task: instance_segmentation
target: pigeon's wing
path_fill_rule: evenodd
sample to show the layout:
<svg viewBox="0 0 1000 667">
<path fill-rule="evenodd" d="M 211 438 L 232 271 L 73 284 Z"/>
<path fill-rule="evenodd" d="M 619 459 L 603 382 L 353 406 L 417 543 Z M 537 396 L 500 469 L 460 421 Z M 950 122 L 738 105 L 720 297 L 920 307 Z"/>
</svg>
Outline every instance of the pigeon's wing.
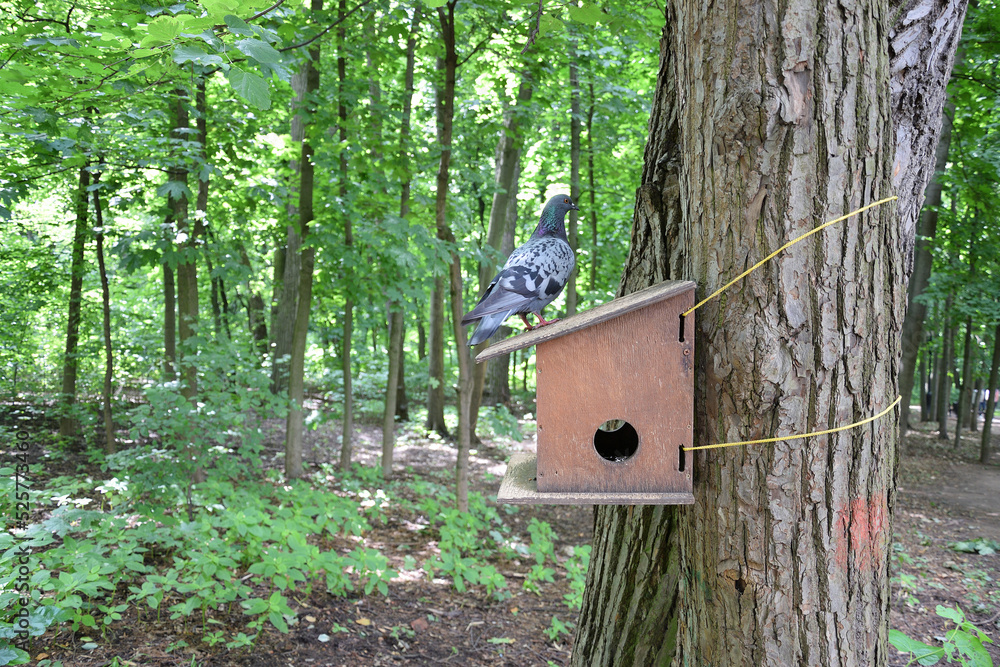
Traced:
<svg viewBox="0 0 1000 667">
<path fill-rule="evenodd" d="M 467 324 L 486 316 L 509 311 L 511 315 L 545 293 L 539 289 L 546 280 L 540 280 L 536 269 L 524 266 L 507 266 L 497 276 L 474 309 L 463 317 L 462 323 Z"/>
</svg>

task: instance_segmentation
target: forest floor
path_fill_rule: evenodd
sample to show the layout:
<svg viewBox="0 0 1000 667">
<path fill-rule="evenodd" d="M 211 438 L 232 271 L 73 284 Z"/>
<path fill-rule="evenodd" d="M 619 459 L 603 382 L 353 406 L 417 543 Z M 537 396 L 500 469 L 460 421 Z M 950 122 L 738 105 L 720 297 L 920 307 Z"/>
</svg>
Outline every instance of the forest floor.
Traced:
<svg viewBox="0 0 1000 667">
<path fill-rule="evenodd" d="M 546 635 L 554 617 L 570 625 L 578 619 L 563 600 L 570 587 L 563 571 L 536 593 L 523 590 L 526 564 L 498 560 L 494 564 L 508 582 L 510 598 L 499 602 L 479 589 L 458 593 L 448 579 L 429 579 L 420 569 L 404 569 L 407 555 L 420 562 L 434 554 L 435 546 L 415 528 L 416 517 L 397 517 L 375 524 L 365 540 L 388 557 L 401 576 L 389 583 L 389 595 L 334 597 L 319 589 L 293 597 L 298 620 L 285 635 L 266 624 L 252 649 L 229 650 L 193 642 L 190 647 L 177 649 L 178 640 L 187 636 L 177 622 L 139 623 L 133 612 L 111 630 L 98 651 L 81 652 L 71 633 L 63 631 L 48 644 L 48 658 L 68 666 L 141 665 L 285 666 L 470 665 L 548 666 L 568 664 L 571 648 L 571 633 L 551 639 Z M 1000 643 L 1000 554 L 961 553 L 950 545 L 982 539 L 1000 541 L 1000 453 L 988 467 L 977 463 L 979 434 L 970 432 L 958 451 L 937 440 L 929 425 L 921 424 L 907 438 L 900 464 L 892 568 L 891 627 L 935 646 L 951 626 L 934 612 L 937 605 L 960 607 L 970 620 Z M 594 508 L 587 506 L 531 506 L 501 514 L 513 533 L 524 535 L 532 518 L 548 522 L 553 527 L 556 558 L 563 561 L 575 546 L 590 543 Z M 455 452 L 450 443 L 409 430 L 395 450 L 395 467 L 401 479 L 422 478 L 451 486 Z M 473 451 L 470 462 L 473 490 L 494 496 L 511 452 L 535 448 L 530 419 L 523 442 L 485 441 Z M 337 460 L 339 447 L 333 424 L 306 433 L 307 458 L 314 464 Z M 363 423 L 357 427 L 354 460 L 368 466 L 377 466 L 380 453 L 380 429 Z M 280 467 L 282 425 L 269 423 L 265 466 Z M 906 665 L 907 660 L 890 647 L 890 665 Z M 995 664 L 1000 665 L 1000 647 L 989 646 Z M 1000 421 L 994 425 L 995 445 L 1000 439 Z"/>
<path fill-rule="evenodd" d="M 920 423 L 915 411 L 911 421 L 915 426 L 906 437 L 900 460 L 897 501 L 895 512 L 890 626 L 916 639 L 937 647 L 954 624 L 937 615 L 936 607 L 960 608 L 967 618 L 994 641 L 986 645 L 995 665 L 1000 665 L 1000 471 L 1000 420 L 995 420 L 991 429 L 993 449 L 992 463 L 984 466 L 978 462 L 981 433 L 964 431 L 959 448 L 954 448 L 954 418 L 948 419 L 952 441 L 938 440 L 937 424 Z M 953 548 L 955 544 L 967 548 L 986 545 L 992 540 L 995 553 L 967 553 Z M 904 657 L 890 650 L 892 667 L 908 664 Z"/>
</svg>

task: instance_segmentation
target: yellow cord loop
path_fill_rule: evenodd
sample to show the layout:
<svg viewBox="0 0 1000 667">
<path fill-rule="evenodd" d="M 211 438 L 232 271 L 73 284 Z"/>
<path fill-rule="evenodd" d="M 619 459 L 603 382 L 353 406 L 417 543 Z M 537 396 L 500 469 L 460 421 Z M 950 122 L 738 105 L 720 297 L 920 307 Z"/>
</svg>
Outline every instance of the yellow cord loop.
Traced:
<svg viewBox="0 0 1000 667">
<path fill-rule="evenodd" d="M 825 223 L 805 233 L 785 244 L 745 271 L 740 274 L 691 308 L 683 313 L 681 317 L 685 317 L 718 295 L 774 257 L 784 250 L 829 226 L 859 214 L 865 211 L 898 198 L 893 196 L 874 202 Z M 901 401 L 901 397 L 897 397 L 895 401 L 880 413 L 872 417 L 841 427 L 806 434 L 785 436 L 751 441 L 733 442 L 681 448 L 686 451 L 720 448 L 735 446 L 763 444 L 815 437 L 852 429 L 869 423 L 887 414 Z"/>
<path fill-rule="evenodd" d="M 770 438 L 750 441 L 732 442 L 700 446 L 688 447 L 682 449 L 686 451 L 719 448 L 744 445 L 749 445 L 762 444 L 821 436 L 847 430 L 864 425 L 878 419 L 891 411 L 901 400 L 901 396 L 897 396 L 894 402 L 881 412 L 876 415 L 860 421 L 841 427 L 811 433 Z"/>
<path fill-rule="evenodd" d="M 869 209 L 899 198 L 893 195 L 857 209 L 847 214 L 827 222 L 796 238 L 782 246 L 748 269 L 737 276 L 722 287 L 682 314 L 685 317 L 709 301 L 752 272 L 784 250 L 829 226 L 859 214 Z"/>
</svg>

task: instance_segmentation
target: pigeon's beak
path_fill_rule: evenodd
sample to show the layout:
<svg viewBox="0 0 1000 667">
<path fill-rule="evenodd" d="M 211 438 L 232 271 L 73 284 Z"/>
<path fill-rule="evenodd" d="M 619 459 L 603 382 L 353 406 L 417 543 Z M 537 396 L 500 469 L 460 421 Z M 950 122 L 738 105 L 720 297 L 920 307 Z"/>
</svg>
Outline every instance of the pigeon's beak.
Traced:
<svg viewBox="0 0 1000 667">
<path fill-rule="evenodd" d="M 570 202 L 571 210 L 575 210 L 579 211 L 580 210 L 578 206 L 573 202 L 572 201 Z"/>
</svg>

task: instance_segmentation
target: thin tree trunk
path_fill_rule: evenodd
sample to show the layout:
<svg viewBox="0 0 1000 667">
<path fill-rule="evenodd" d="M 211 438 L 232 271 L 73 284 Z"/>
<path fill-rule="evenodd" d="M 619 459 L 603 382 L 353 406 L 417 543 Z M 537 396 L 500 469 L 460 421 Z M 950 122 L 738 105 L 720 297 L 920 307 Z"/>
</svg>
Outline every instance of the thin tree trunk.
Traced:
<svg viewBox="0 0 1000 667">
<path fill-rule="evenodd" d="M 921 422 L 927 422 L 931 420 L 931 415 L 935 414 L 934 409 L 936 394 L 935 390 L 936 384 L 936 378 L 937 352 L 932 349 L 928 349 L 926 353 L 927 361 L 927 367 L 926 369 L 927 377 L 923 379 L 922 385 L 921 404 Z"/>
<path fill-rule="evenodd" d="M 436 182 L 436 225 L 438 238 L 447 243 L 454 243 L 455 238 L 447 218 L 447 197 L 450 178 L 450 167 L 454 112 L 456 74 L 458 63 L 455 30 L 455 7 L 458 0 L 452 0 L 445 6 L 437 9 L 445 55 L 443 59 L 444 75 L 444 85 L 438 96 L 437 113 L 439 143 L 442 148 Z M 461 321 L 464 310 L 461 260 L 457 252 L 452 252 L 449 268 L 449 284 L 451 300 L 451 312 L 455 344 L 459 370 L 457 454 L 456 471 L 456 496 L 458 509 L 463 512 L 468 511 L 468 459 L 471 446 L 471 407 L 473 390 L 472 363 L 469 349 L 464 343 L 464 330 Z"/>
<path fill-rule="evenodd" d="M 349 261 L 343 277 L 346 293 L 343 320 L 341 359 L 344 397 L 340 465 L 341 470 L 347 472 L 351 464 L 354 431 L 352 365 L 351 367 L 354 303 L 351 293 L 353 286 L 353 273 Z M 341 200 L 346 202 L 348 189 L 347 133 L 346 76 L 346 30 L 342 24 L 338 31 L 338 56 L 337 60 L 339 88 L 338 105 L 339 137 L 342 148 L 339 158 L 339 193 Z M 349 255 L 354 252 L 353 231 L 350 212 L 345 212 L 343 220 L 344 228 L 344 252 Z M 339 0 L 338 16 L 343 17 L 346 13 L 346 0 Z"/>
<path fill-rule="evenodd" d="M 78 189 L 75 204 L 75 222 L 70 271 L 70 287 L 63 367 L 61 400 L 64 412 L 59 418 L 59 432 L 61 436 L 75 436 L 78 429 L 78 422 L 72 415 L 72 409 L 75 404 L 77 391 L 79 330 L 81 321 L 82 291 L 84 272 L 84 251 L 88 227 L 87 228 L 90 176 L 87 165 L 80 167 Z"/>
<path fill-rule="evenodd" d="M 505 354 L 490 359 L 487 363 L 486 380 L 486 390 L 483 395 L 489 398 L 487 404 L 493 405 L 500 404 L 509 406 L 511 400 L 510 379 L 511 354 Z M 515 171 L 507 206 L 505 227 L 500 249 L 502 256 L 509 256 L 514 248 L 515 231 L 517 220 L 517 194 L 519 190 L 520 162 Z M 498 335 L 503 338 L 510 334 L 512 328 L 505 326 L 501 326 Z"/>
<path fill-rule="evenodd" d="M 258 292 L 253 291 L 249 278 L 246 285 L 248 295 L 247 300 L 247 306 L 248 328 L 253 338 L 258 354 L 263 358 L 267 351 L 268 342 L 267 327 L 264 310 L 265 306 L 262 295 Z M 252 272 L 252 266 L 248 254 L 244 245 L 240 242 L 239 247 L 241 263 Z"/>
<path fill-rule="evenodd" d="M 944 308 L 942 321 L 943 325 L 942 346 L 936 391 L 937 395 L 937 407 L 936 418 L 938 422 L 938 440 L 948 440 L 947 420 L 950 409 L 950 382 L 954 344 L 954 327 L 949 321 L 952 302 L 952 295 L 948 294 Z"/>
<path fill-rule="evenodd" d="M 991 454 L 991 431 L 995 408 L 995 401 L 1000 373 L 1000 323 L 998 323 L 994 332 L 994 345 L 989 380 L 987 386 L 988 392 L 984 422 L 980 443 L 980 455 L 979 460 L 981 464 L 985 465 L 989 463 Z"/>
<path fill-rule="evenodd" d="M 395 436 L 395 420 L 398 413 L 402 375 L 402 368 L 404 355 L 403 344 L 405 331 L 403 311 L 398 304 L 390 303 L 388 323 L 389 333 L 389 362 L 383 419 L 382 448 L 382 464 L 383 478 L 391 478 Z M 401 187 L 399 217 L 408 223 L 410 208 L 409 142 L 412 102 L 414 86 L 415 52 L 417 34 L 421 17 L 421 7 L 415 6 L 407 44 L 403 107 L 399 139 L 399 160 L 403 176 Z M 402 397 L 405 403 L 405 392 Z"/>
<path fill-rule="evenodd" d="M 927 408 L 927 365 L 932 352 L 925 349 L 920 355 L 920 385 L 917 389 L 917 400 L 920 405 L 921 421 L 923 421 L 923 415 Z"/>
<path fill-rule="evenodd" d="M 923 326 L 928 306 L 919 297 L 927 289 L 933 260 L 931 252 L 938 222 L 937 208 L 941 203 L 943 185 L 942 180 L 947 164 L 950 142 L 954 104 L 948 104 L 936 153 L 936 173 L 927 188 L 916 244 L 913 273 L 909 282 L 907 310 L 903 325 L 902 342 L 902 355 L 900 376 L 901 408 L 901 429 L 904 434 L 909 428 L 909 412 L 916 360 L 923 337 Z"/>
<path fill-rule="evenodd" d="M 295 323 L 297 315 L 302 265 L 302 237 L 297 223 L 300 213 L 294 203 L 295 190 L 301 182 L 301 155 L 290 164 L 293 179 L 300 181 L 291 185 L 289 202 L 286 213 L 289 222 L 286 226 L 285 245 L 275 252 L 275 292 L 277 301 L 272 310 L 271 335 L 273 339 L 271 350 L 272 354 L 272 370 L 271 389 L 273 393 L 280 394 L 288 388 L 289 364 Z M 308 69 L 304 66 L 290 78 L 295 98 L 292 103 L 293 114 L 290 131 L 292 146 L 302 146 L 305 140 L 307 106 Z"/>
<path fill-rule="evenodd" d="M 183 238 L 179 248 L 183 254 L 183 259 L 177 264 L 176 273 L 178 343 L 181 348 L 181 394 L 190 401 L 197 395 L 197 368 L 195 364 L 195 351 L 190 348 L 190 342 L 197 330 L 199 314 L 197 275 L 197 266 L 193 256 L 198 247 L 198 226 L 189 220 L 189 201 L 186 193 L 189 169 L 182 144 L 189 139 L 187 132 L 190 128 L 187 91 L 177 88 L 171 98 L 171 109 L 173 125 L 172 134 L 173 143 L 172 162 L 168 170 L 168 180 L 179 188 L 168 193 L 168 203 L 177 234 Z"/>
<path fill-rule="evenodd" d="M 288 391 L 290 406 L 286 421 L 285 462 L 285 476 L 290 479 L 302 477 L 304 472 L 302 463 L 304 422 L 304 361 L 308 335 L 315 250 L 312 245 L 302 249 L 297 300 L 288 375 Z M 309 140 L 302 139 L 299 169 L 298 234 L 303 243 L 308 238 L 309 224 L 313 219 L 314 166 L 312 160 L 313 150 Z M 311 95 L 319 88 L 320 75 L 317 69 L 320 55 L 319 42 L 314 42 L 309 51 L 309 58 L 303 65 L 305 72 L 304 104 L 301 112 L 303 125 L 309 122 L 314 112 L 310 100 Z M 323 0 L 311 0 L 311 10 L 314 15 L 322 11 Z"/>
<path fill-rule="evenodd" d="M 594 159 L 593 121 L 595 106 L 594 86 L 592 78 L 588 84 L 589 96 L 589 102 L 586 125 L 587 137 L 588 186 L 589 194 L 589 212 L 591 239 L 590 276 L 589 289 L 595 292 L 599 262 L 597 216 Z"/>
<path fill-rule="evenodd" d="M 169 382 L 176 380 L 176 306 L 175 279 L 174 270 L 165 260 L 162 266 L 164 293 L 164 379 Z"/>
<path fill-rule="evenodd" d="M 517 182 L 519 177 L 521 152 L 524 142 L 519 122 L 533 94 L 532 74 L 526 72 L 520 82 L 514 106 L 506 111 L 503 131 L 497 145 L 495 176 L 496 187 L 491 205 L 486 245 L 502 253 L 509 255 L 513 248 L 503 249 L 503 242 L 516 224 L 516 208 Z M 488 368 L 488 364 L 476 364 L 473 371 L 473 392 L 470 410 L 471 420 L 471 435 L 475 438 L 479 409 L 482 402 L 484 385 Z M 483 261 L 479 268 L 479 294 L 485 291 L 496 272 L 496 263 Z M 508 329 L 502 327 L 490 340 L 498 340 Z M 473 357 L 486 347 L 488 341 L 473 349 Z M 512 220 L 510 213 L 512 205 L 515 213 Z"/>
<path fill-rule="evenodd" d="M 429 326 L 428 367 L 429 379 L 426 428 L 437 432 L 443 437 L 449 436 L 444 417 L 445 388 L 444 383 L 444 277 L 435 275 L 432 288 Z"/>
<path fill-rule="evenodd" d="M 982 379 L 977 377 L 974 383 L 972 392 L 970 398 L 969 408 L 967 416 L 969 431 L 978 432 L 978 409 L 980 402 L 980 398 L 982 394 Z"/>
<path fill-rule="evenodd" d="M 111 400 L 112 396 L 113 362 L 113 352 L 111 334 L 110 293 L 104 254 L 104 231 L 103 214 L 99 189 L 95 189 L 93 195 L 96 225 L 96 252 L 102 291 L 102 316 L 105 351 L 105 371 L 103 385 L 103 419 L 105 438 L 105 454 L 113 454 L 117 451 L 113 420 Z M 96 186 L 100 178 L 99 174 L 93 179 Z"/>
<path fill-rule="evenodd" d="M 571 198 L 576 204 L 580 204 L 580 165 L 581 131 L 580 88 L 575 43 L 571 41 L 570 51 L 569 78 L 571 101 L 570 136 L 570 190 Z M 579 269 L 574 267 L 566 287 L 566 311 L 568 317 L 577 313 L 578 304 L 577 281 Z M 577 210 L 570 210 L 567 225 L 567 239 L 574 253 L 578 250 L 578 222 L 579 216 Z"/>
</svg>

